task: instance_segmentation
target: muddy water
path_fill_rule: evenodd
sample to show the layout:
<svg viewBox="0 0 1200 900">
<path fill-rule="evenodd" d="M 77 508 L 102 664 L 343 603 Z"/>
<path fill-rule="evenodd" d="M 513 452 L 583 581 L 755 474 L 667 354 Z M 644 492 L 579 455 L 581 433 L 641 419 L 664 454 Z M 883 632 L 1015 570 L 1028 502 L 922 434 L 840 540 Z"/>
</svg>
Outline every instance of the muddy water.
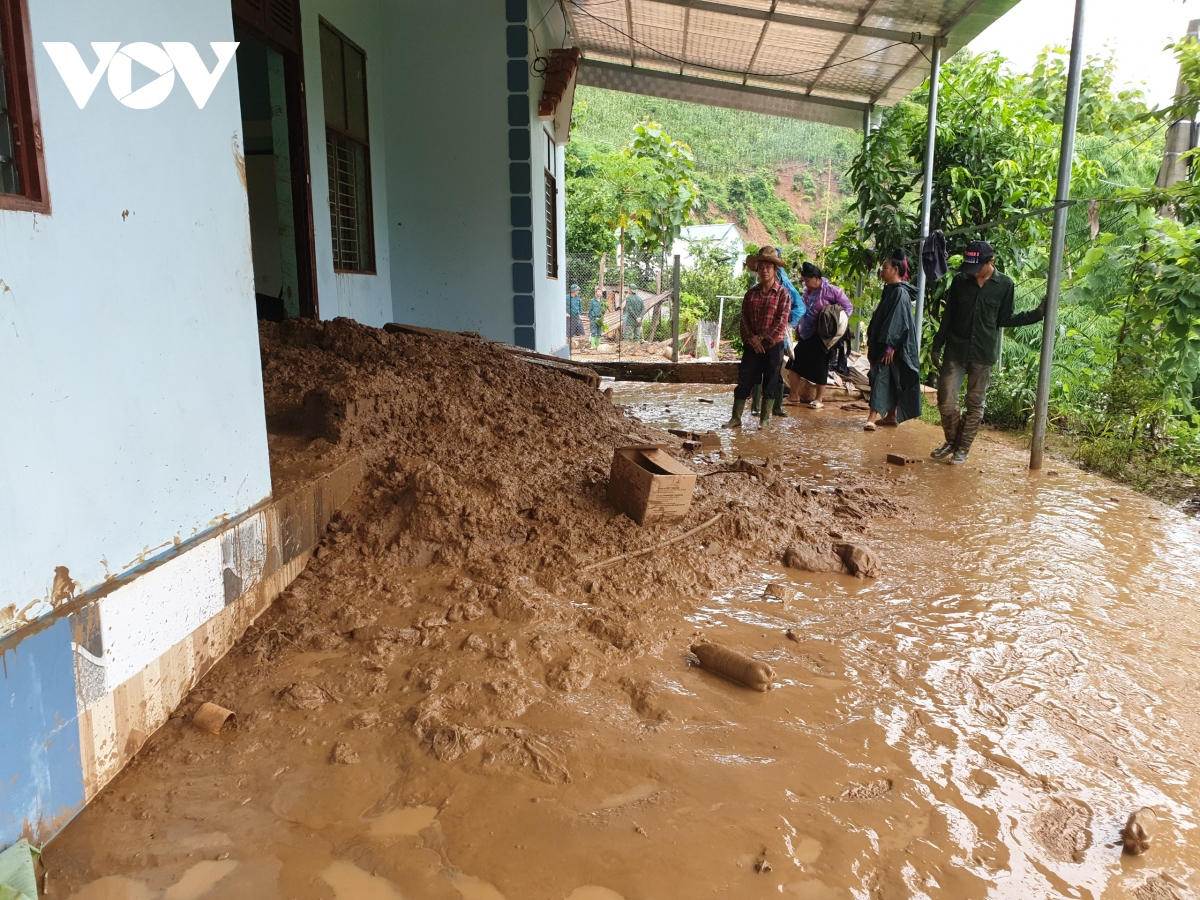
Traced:
<svg viewBox="0 0 1200 900">
<path fill-rule="evenodd" d="M 325 731 L 293 712 L 224 746 L 189 730 L 173 740 L 190 755 L 135 765 L 48 848 L 49 898 L 444 898 L 470 900 L 633 900 L 682 897 L 919 898 L 1167 898 L 1200 889 L 1200 841 L 1196 837 L 1200 735 L 1200 618 L 1196 614 L 1200 536 L 1195 522 L 1138 495 L 1063 465 L 1031 477 L 1019 449 L 982 438 L 965 468 L 925 462 L 901 468 L 884 463 L 888 451 L 924 459 L 938 433 L 920 422 L 864 434 L 861 415 L 832 408 L 796 411 L 764 437 L 751 428 L 726 438 L 730 451 L 779 461 L 796 484 L 818 492 L 867 469 L 888 479 L 906 515 L 871 520 L 866 539 L 884 563 L 877 580 L 799 573 L 765 563 L 711 596 L 694 597 L 678 620 L 658 626 L 674 635 L 665 652 L 623 662 L 589 690 L 529 707 L 515 724 L 561 741 L 571 780 L 537 778 L 529 769 L 498 770 L 470 757 L 442 764 L 415 746 L 407 721 L 355 733 L 344 723 L 370 703 L 350 696 Z M 729 396 L 687 388 L 619 386 L 617 399 L 650 423 L 706 429 L 725 421 Z M 725 642 L 770 663 L 777 673 L 776 689 L 760 695 L 690 666 L 685 648 L 693 636 Z M 1118 833 L 1129 811 L 1154 806 L 1161 829 L 1146 857 L 1121 856 Z M 638 679 L 654 689 L 655 721 L 630 716 L 620 679 Z M 345 651 L 295 654 L 293 679 L 316 678 Z M 331 741 L 354 740 L 358 765 L 329 764 Z M 769 582 L 786 582 L 796 593 L 788 603 L 763 595 Z"/>
</svg>

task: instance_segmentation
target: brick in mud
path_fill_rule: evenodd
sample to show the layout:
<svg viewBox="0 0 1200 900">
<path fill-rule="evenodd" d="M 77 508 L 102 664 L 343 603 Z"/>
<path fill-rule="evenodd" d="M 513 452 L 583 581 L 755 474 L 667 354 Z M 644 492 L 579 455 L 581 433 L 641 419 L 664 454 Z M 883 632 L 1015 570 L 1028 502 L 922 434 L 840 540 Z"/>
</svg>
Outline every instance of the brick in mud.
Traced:
<svg viewBox="0 0 1200 900">
<path fill-rule="evenodd" d="M 794 596 L 794 590 L 789 586 L 782 583 L 769 583 L 764 590 L 764 597 L 767 599 L 777 599 L 781 601 L 785 604 L 790 603 Z"/>
</svg>

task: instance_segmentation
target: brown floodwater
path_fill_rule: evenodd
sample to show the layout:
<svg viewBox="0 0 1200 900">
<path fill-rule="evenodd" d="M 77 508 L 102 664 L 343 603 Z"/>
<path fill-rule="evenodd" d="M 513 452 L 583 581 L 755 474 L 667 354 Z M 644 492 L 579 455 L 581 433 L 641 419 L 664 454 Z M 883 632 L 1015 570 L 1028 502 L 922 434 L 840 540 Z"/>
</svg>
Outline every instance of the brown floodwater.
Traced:
<svg viewBox="0 0 1200 900">
<path fill-rule="evenodd" d="M 359 765 L 329 764 L 331 733 L 280 716 L 286 739 L 267 753 L 251 732 L 228 742 L 188 731 L 185 761 L 133 766 L 47 848 L 48 897 L 84 900 L 200 900 L 204 898 L 448 898 L 452 900 L 630 900 L 703 897 L 887 900 L 891 898 L 1169 898 L 1200 889 L 1200 842 L 1196 835 L 1200 761 L 1200 619 L 1197 615 L 1200 527 L 1177 511 L 1063 463 L 1030 475 L 1021 449 L 983 435 L 966 466 L 951 467 L 926 458 L 940 432 L 920 422 L 864 434 L 862 416 L 831 405 L 823 411 L 797 410 L 761 435 L 747 412 L 745 431 L 725 434 L 727 450 L 778 462 L 793 482 L 818 492 L 865 471 L 886 479 L 904 515 L 870 519 L 865 539 L 883 563 L 877 579 L 801 573 L 768 562 L 712 595 L 689 598 L 676 620 L 660 623 L 668 650 L 622 661 L 597 681 L 653 685 L 656 721 L 635 718 L 605 690 L 581 691 L 529 706 L 519 721 L 532 734 L 572 733 L 566 749 L 546 746 L 543 755 L 570 772 L 570 780 L 462 761 L 441 763 L 417 747 L 405 722 L 353 733 Z M 647 423 L 706 430 L 727 419 L 730 395 L 710 388 L 616 385 L 616 398 Z M 691 666 L 684 650 L 692 634 L 735 646 L 774 666 L 775 689 L 758 694 Z M 1154 807 L 1159 830 L 1146 856 L 1123 856 L 1118 835 L 1130 811 Z M 315 678 L 345 650 L 291 656 L 292 680 Z M 772 581 L 795 590 L 789 602 L 763 595 Z M 889 451 L 925 461 L 899 468 L 884 462 Z M 370 709 L 369 698 L 347 699 L 346 715 Z"/>
</svg>

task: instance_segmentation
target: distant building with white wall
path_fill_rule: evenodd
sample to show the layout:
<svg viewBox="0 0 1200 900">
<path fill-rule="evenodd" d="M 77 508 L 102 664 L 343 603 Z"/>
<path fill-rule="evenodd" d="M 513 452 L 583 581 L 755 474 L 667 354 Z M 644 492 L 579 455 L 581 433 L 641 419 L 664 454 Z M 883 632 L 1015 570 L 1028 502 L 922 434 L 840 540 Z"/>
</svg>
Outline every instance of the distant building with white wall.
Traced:
<svg viewBox="0 0 1200 900">
<path fill-rule="evenodd" d="M 735 224 L 731 223 L 715 223 L 711 224 L 684 226 L 669 255 L 680 255 L 682 267 L 688 267 L 694 260 L 690 247 L 695 243 L 702 242 L 716 246 L 727 252 L 734 267 L 735 277 L 739 276 L 744 268 L 745 250 L 745 243 Z"/>
</svg>

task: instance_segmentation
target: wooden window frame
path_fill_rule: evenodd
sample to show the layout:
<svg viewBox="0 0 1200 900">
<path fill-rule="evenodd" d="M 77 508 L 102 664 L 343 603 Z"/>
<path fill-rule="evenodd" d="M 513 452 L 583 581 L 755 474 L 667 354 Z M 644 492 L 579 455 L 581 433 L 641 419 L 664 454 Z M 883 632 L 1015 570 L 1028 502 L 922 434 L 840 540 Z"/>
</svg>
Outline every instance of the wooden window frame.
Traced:
<svg viewBox="0 0 1200 900">
<path fill-rule="evenodd" d="M 46 173 L 27 0 L 0 0 L 0 38 L 3 42 L 5 71 L 10 119 L 13 131 L 14 159 L 23 190 L 16 194 L 0 193 L 0 209 L 49 214 L 51 210 Z"/>
<path fill-rule="evenodd" d="M 363 147 L 365 151 L 366 215 L 366 243 L 370 250 L 370 268 L 345 269 L 338 268 L 336 256 L 334 260 L 334 270 L 335 274 L 358 275 L 377 275 L 377 255 L 375 243 L 373 189 L 370 133 L 369 92 L 366 85 L 368 56 L 361 47 L 323 17 L 319 17 L 319 28 L 326 28 L 341 41 L 362 55 L 364 68 L 364 122 L 367 138 L 365 142 L 338 127 L 331 125 L 325 116 L 323 99 L 322 111 L 327 135 L 331 133 L 342 139 Z M 345 68 L 343 63 L 342 81 L 343 87 L 343 108 L 348 110 L 346 90 Z M 331 210 L 331 229 L 334 224 Z"/>
<path fill-rule="evenodd" d="M 310 180 L 310 161 L 313 157 L 309 146 L 308 109 L 305 76 L 305 64 L 298 17 L 295 35 L 288 35 L 270 27 L 263 18 L 266 3 L 256 4 L 256 0 L 234 0 L 233 13 L 235 28 L 243 30 L 254 39 L 283 56 L 287 89 L 286 103 L 288 123 L 293 207 L 296 217 L 296 241 L 300 312 L 300 318 L 320 319 L 319 309 L 314 208 Z M 299 17 L 299 0 L 289 0 Z"/>
</svg>

